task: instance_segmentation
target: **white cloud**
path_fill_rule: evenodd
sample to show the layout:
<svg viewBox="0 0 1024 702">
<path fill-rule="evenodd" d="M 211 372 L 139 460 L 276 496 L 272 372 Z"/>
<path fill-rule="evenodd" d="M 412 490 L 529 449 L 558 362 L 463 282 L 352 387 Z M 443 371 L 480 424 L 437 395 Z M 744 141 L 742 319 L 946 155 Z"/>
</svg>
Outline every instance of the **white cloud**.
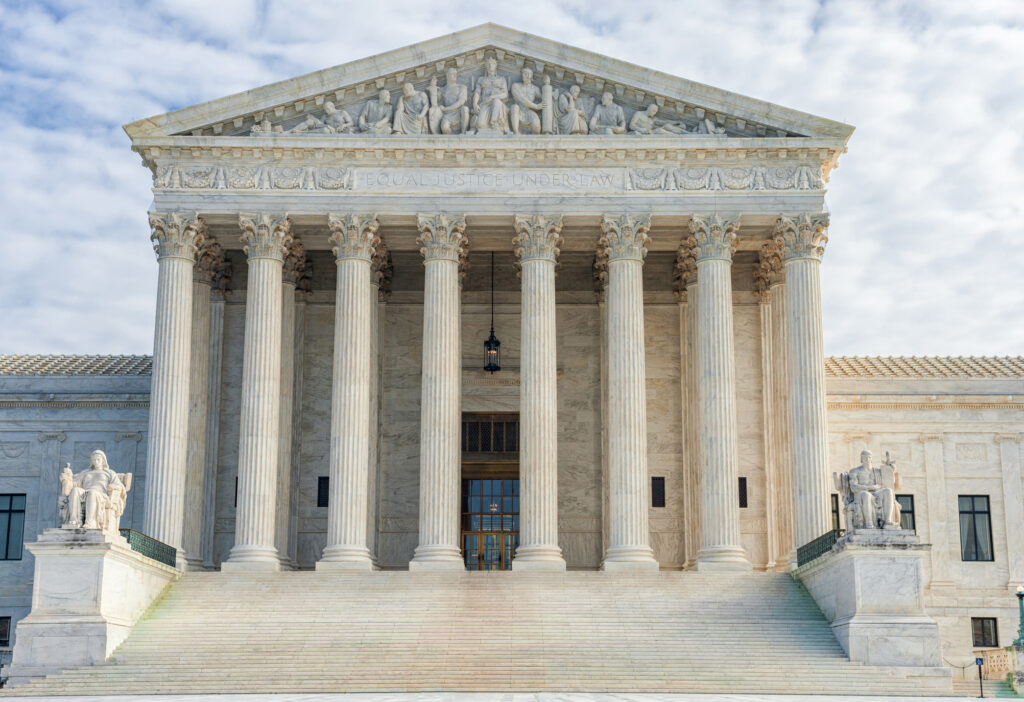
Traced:
<svg viewBox="0 0 1024 702">
<path fill-rule="evenodd" d="M 449 2 L 441 6 L 410 0 L 375 3 L 327 3 L 168 0 L 156 3 L 103 2 L 0 6 L 0 147 L 5 167 L 0 170 L 0 320 L 2 352 L 147 352 L 151 349 L 155 267 L 144 214 L 150 201 L 147 178 L 120 124 L 405 45 L 489 20 L 722 88 L 854 124 L 858 129 L 830 182 L 831 238 L 823 268 L 826 350 L 835 354 L 1021 354 L 1024 342 L 1020 277 L 1024 263 L 1024 93 L 1019 88 L 1024 63 L 1024 5 L 1019 2 L 762 2 L 670 3 L 659 0 L 608 2 L 525 0 L 480 10 L 479 3 Z"/>
</svg>

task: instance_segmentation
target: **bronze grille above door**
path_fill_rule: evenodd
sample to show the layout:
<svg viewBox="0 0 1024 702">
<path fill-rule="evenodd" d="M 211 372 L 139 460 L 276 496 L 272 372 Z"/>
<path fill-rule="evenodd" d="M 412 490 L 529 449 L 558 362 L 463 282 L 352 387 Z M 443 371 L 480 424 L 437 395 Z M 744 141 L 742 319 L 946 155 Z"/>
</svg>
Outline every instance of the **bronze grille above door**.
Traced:
<svg viewBox="0 0 1024 702">
<path fill-rule="evenodd" d="M 519 419 L 516 413 L 498 413 L 494 414 L 464 414 L 462 424 L 462 441 L 461 446 L 463 462 L 492 461 L 502 461 L 517 462 L 519 450 Z"/>
</svg>

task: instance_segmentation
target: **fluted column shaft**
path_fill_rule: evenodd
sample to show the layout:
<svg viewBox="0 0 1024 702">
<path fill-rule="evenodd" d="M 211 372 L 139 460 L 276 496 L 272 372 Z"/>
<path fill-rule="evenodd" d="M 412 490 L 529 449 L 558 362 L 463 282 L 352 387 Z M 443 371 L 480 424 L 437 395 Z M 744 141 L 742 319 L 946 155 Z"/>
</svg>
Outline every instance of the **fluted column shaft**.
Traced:
<svg viewBox="0 0 1024 702">
<path fill-rule="evenodd" d="M 796 554 L 793 537 L 792 467 L 789 430 L 790 420 L 786 325 L 785 282 L 779 281 L 769 287 L 772 324 L 772 414 L 771 423 L 774 436 L 775 460 L 778 496 L 776 503 L 778 507 L 776 527 L 777 531 L 778 563 L 795 567 Z"/>
<path fill-rule="evenodd" d="M 802 546 L 826 532 L 829 527 L 829 514 L 827 481 L 828 463 L 827 428 L 820 283 L 820 260 L 826 241 L 827 215 L 802 214 L 794 217 L 780 217 L 775 226 L 775 241 L 782 250 L 785 266 L 785 302 L 790 418 L 790 441 L 792 464 L 794 538 L 796 547 Z"/>
<path fill-rule="evenodd" d="M 179 568 L 185 565 L 182 543 L 187 457 L 189 394 L 191 357 L 193 270 L 197 248 L 205 238 L 205 226 L 201 219 L 173 213 L 150 213 L 151 237 L 158 256 L 158 278 L 148 436 L 147 480 L 142 528 L 146 534 L 177 549 Z"/>
<path fill-rule="evenodd" d="M 245 569 L 278 570 L 280 566 L 275 540 L 275 522 L 277 506 L 278 440 L 280 410 L 281 314 L 282 264 L 286 249 L 291 240 L 289 219 L 267 215 L 241 215 L 242 239 L 248 259 L 248 275 L 244 341 L 235 544 L 221 569 Z"/>
<path fill-rule="evenodd" d="M 202 570 L 201 543 L 201 529 L 202 525 L 208 388 L 209 376 L 209 344 L 211 305 L 210 301 L 211 285 L 205 280 L 196 278 L 193 283 L 190 383 L 189 441 L 187 455 L 186 484 L 182 542 L 189 570 Z"/>
<path fill-rule="evenodd" d="M 698 298 L 697 361 L 698 419 L 701 467 L 701 547 L 698 553 L 697 566 L 699 570 L 720 570 L 747 569 L 751 567 L 740 541 L 738 494 L 738 456 L 731 273 L 732 257 L 735 250 L 738 222 L 716 216 L 700 217 L 694 216 L 690 225 L 691 238 L 696 249 L 696 262 L 700 291 Z"/>
<path fill-rule="evenodd" d="M 282 567 L 292 568 L 295 555 L 290 549 L 290 535 L 293 473 L 293 418 L 295 405 L 296 313 L 296 286 L 305 266 L 305 250 L 301 241 L 296 236 L 287 248 L 282 269 L 281 307 L 280 401 L 278 439 L 277 484 L 277 507 L 275 513 L 275 544 Z"/>
<path fill-rule="evenodd" d="M 688 515 L 685 523 L 692 526 L 693 532 L 688 540 L 687 564 L 695 567 L 701 541 L 701 499 L 702 483 L 699 435 L 697 346 L 699 281 L 695 281 L 687 287 L 687 331 L 686 402 L 686 410 L 687 424 L 685 429 L 688 449 L 686 457 L 688 462 L 690 491 L 687 499 Z"/>
<path fill-rule="evenodd" d="M 223 324 L 225 303 L 223 293 L 218 292 L 211 303 L 210 312 L 209 377 L 208 385 L 207 412 L 204 466 L 202 527 L 201 536 L 201 555 L 205 569 L 214 569 L 214 548 L 216 509 L 216 490 L 218 459 L 222 357 L 223 345 Z"/>
<path fill-rule="evenodd" d="M 331 241 L 336 260 L 336 290 L 330 463 L 330 491 L 327 543 L 317 569 L 340 569 L 371 570 L 373 566 L 367 543 L 367 524 L 369 469 L 370 364 L 372 300 L 370 283 L 371 261 L 378 225 L 375 217 L 354 215 L 342 217 L 331 215 L 328 220 L 332 231 Z"/>
<path fill-rule="evenodd" d="M 610 531 L 609 546 L 602 566 L 604 570 L 658 570 L 649 542 L 648 506 L 650 489 L 647 466 L 646 387 L 642 272 L 650 222 L 649 218 L 626 216 L 615 218 L 605 216 L 602 222 L 602 245 L 608 251 L 608 448 Z"/>
<path fill-rule="evenodd" d="M 562 222 L 560 217 L 537 215 L 530 217 L 517 216 L 515 220 L 517 235 L 514 241 L 515 251 L 521 264 L 521 324 L 520 447 L 520 544 L 512 564 L 513 570 L 565 570 L 565 563 L 558 542 L 558 481 L 557 434 L 558 428 L 556 342 L 555 271 Z"/>
</svg>

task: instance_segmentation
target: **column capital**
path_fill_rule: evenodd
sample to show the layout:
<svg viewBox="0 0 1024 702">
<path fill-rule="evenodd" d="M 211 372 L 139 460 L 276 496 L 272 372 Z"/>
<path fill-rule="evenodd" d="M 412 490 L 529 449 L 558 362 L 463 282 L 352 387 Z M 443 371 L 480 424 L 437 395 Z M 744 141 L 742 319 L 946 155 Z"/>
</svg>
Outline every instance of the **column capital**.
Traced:
<svg viewBox="0 0 1024 702">
<path fill-rule="evenodd" d="M 717 213 L 706 215 L 693 215 L 689 225 L 690 239 L 695 251 L 696 262 L 715 259 L 731 261 L 736 249 L 739 224 L 739 217 L 723 217 Z"/>
<path fill-rule="evenodd" d="M 689 238 L 684 238 L 677 249 L 675 265 L 673 271 L 673 278 L 676 297 L 682 301 L 686 300 L 689 288 L 697 282 L 696 254 Z"/>
<path fill-rule="evenodd" d="M 468 240 L 465 234 L 466 224 L 464 216 L 444 214 L 428 215 L 419 214 L 417 220 L 419 235 L 417 242 L 421 247 L 420 251 L 426 261 L 441 259 L 455 261 L 464 267 Z"/>
<path fill-rule="evenodd" d="M 755 278 L 762 278 L 767 289 L 785 283 L 785 268 L 781 250 L 773 239 L 760 247 L 758 265 L 755 271 Z"/>
<path fill-rule="evenodd" d="M 305 249 L 301 240 L 297 237 L 293 237 L 285 252 L 283 264 L 282 277 L 283 282 L 294 285 L 296 284 L 304 271 L 307 263 Z"/>
<path fill-rule="evenodd" d="M 649 231 L 651 224 L 651 219 L 649 215 L 638 216 L 627 214 L 619 216 L 606 215 L 602 217 L 601 226 L 602 236 L 598 243 L 598 249 L 603 251 L 607 261 L 628 260 L 643 261 L 647 253 L 647 246 L 650 242 Z"/>
<path fill-rule="evenodd" d="M 291 242 L 291 221 L 286 214 L 281 216 L 264 213 L 254 214 L 239 213 L 239 225 L 242 230 L 241 240 L 243 244 L 243 250 L 249 259 L 270 258 L 283 262 L 287 247 Z"/>
<path fill-rule="evenodd" d="M 379 222 L 376 214 L 357 214 L 352 213 L 342 215 L 328 214 L 328 225 L 332 233 L 329 239 L 336 261 L 351 259 L 371 260 L 378 238 Z"/>
<path fill-rule="evenodd" d="M 593 266 L 594 287 L 595 297 L 598 302 L 604 302 L 608 283 L 608 253 L 607 248 L 599 246 L 595 254 L 595 258 Z"/>
<path fill-rule="evenodd" d="M 829 241 L 826 233 L 829 223 L 829 214 L 800 213 L 793 215 L 780 215 L 776 221 L 773 232 L 774 240 L 786 262 L 801 259 L 811 259 L 820 260 L 824 251 L 824 245 Z"/>
<path fill-rule="evenodd" d="M 534 214 L 536 215 L 516 215 L 514 221 L 514 227 L 516 234 L 513 240 L 514 252 L 520 263 L 532 260 L 543 260 L 556 262 L 560 252 L 562 221 L 561 215 L 556 215 Z"/>
<path fill-rule="evenodd" d="M 377 286 L 379 298 L 385 300 L 390 296 L 390 285 L 393 273 L 393 267 L 391 262 L 389 249 L 383 240 L 379 240 L 371 258 L 371 284 Z"/>
<path fill-rule="evenodd" d="M 197 214 L 187 214 L 175 212 L 149 212 L 149 221 L 152 233 L 150 238 L 158 258 L 182 258 L 194 262 L 199 247 L 206 237 L 207 229 L 205 222 Z"/>
<path fill-rule="evenodd" d="M 193 274 L 193 281 L 212 286 L 214 278 L 223 263 L 223 249 L 214 237 L 207 237 L 199 247 Z"/>
</svg>

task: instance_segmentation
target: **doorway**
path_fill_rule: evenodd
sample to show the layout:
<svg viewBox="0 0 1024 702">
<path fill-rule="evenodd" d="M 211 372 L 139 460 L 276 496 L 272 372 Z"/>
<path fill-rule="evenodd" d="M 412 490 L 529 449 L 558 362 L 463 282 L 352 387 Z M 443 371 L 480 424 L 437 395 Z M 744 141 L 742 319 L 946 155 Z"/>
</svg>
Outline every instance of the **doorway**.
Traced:
<svg viewBox="0 0 1024 702">
<path fill-rule="evenodd" d="M 519 543 L 519 523 L 520 485 L 518 470 L 519 421 L 516 413 L 466 413 L 462 419 L 461 544 L 466 570 L 510 570 L 515 551 Z"/>
</svg>

